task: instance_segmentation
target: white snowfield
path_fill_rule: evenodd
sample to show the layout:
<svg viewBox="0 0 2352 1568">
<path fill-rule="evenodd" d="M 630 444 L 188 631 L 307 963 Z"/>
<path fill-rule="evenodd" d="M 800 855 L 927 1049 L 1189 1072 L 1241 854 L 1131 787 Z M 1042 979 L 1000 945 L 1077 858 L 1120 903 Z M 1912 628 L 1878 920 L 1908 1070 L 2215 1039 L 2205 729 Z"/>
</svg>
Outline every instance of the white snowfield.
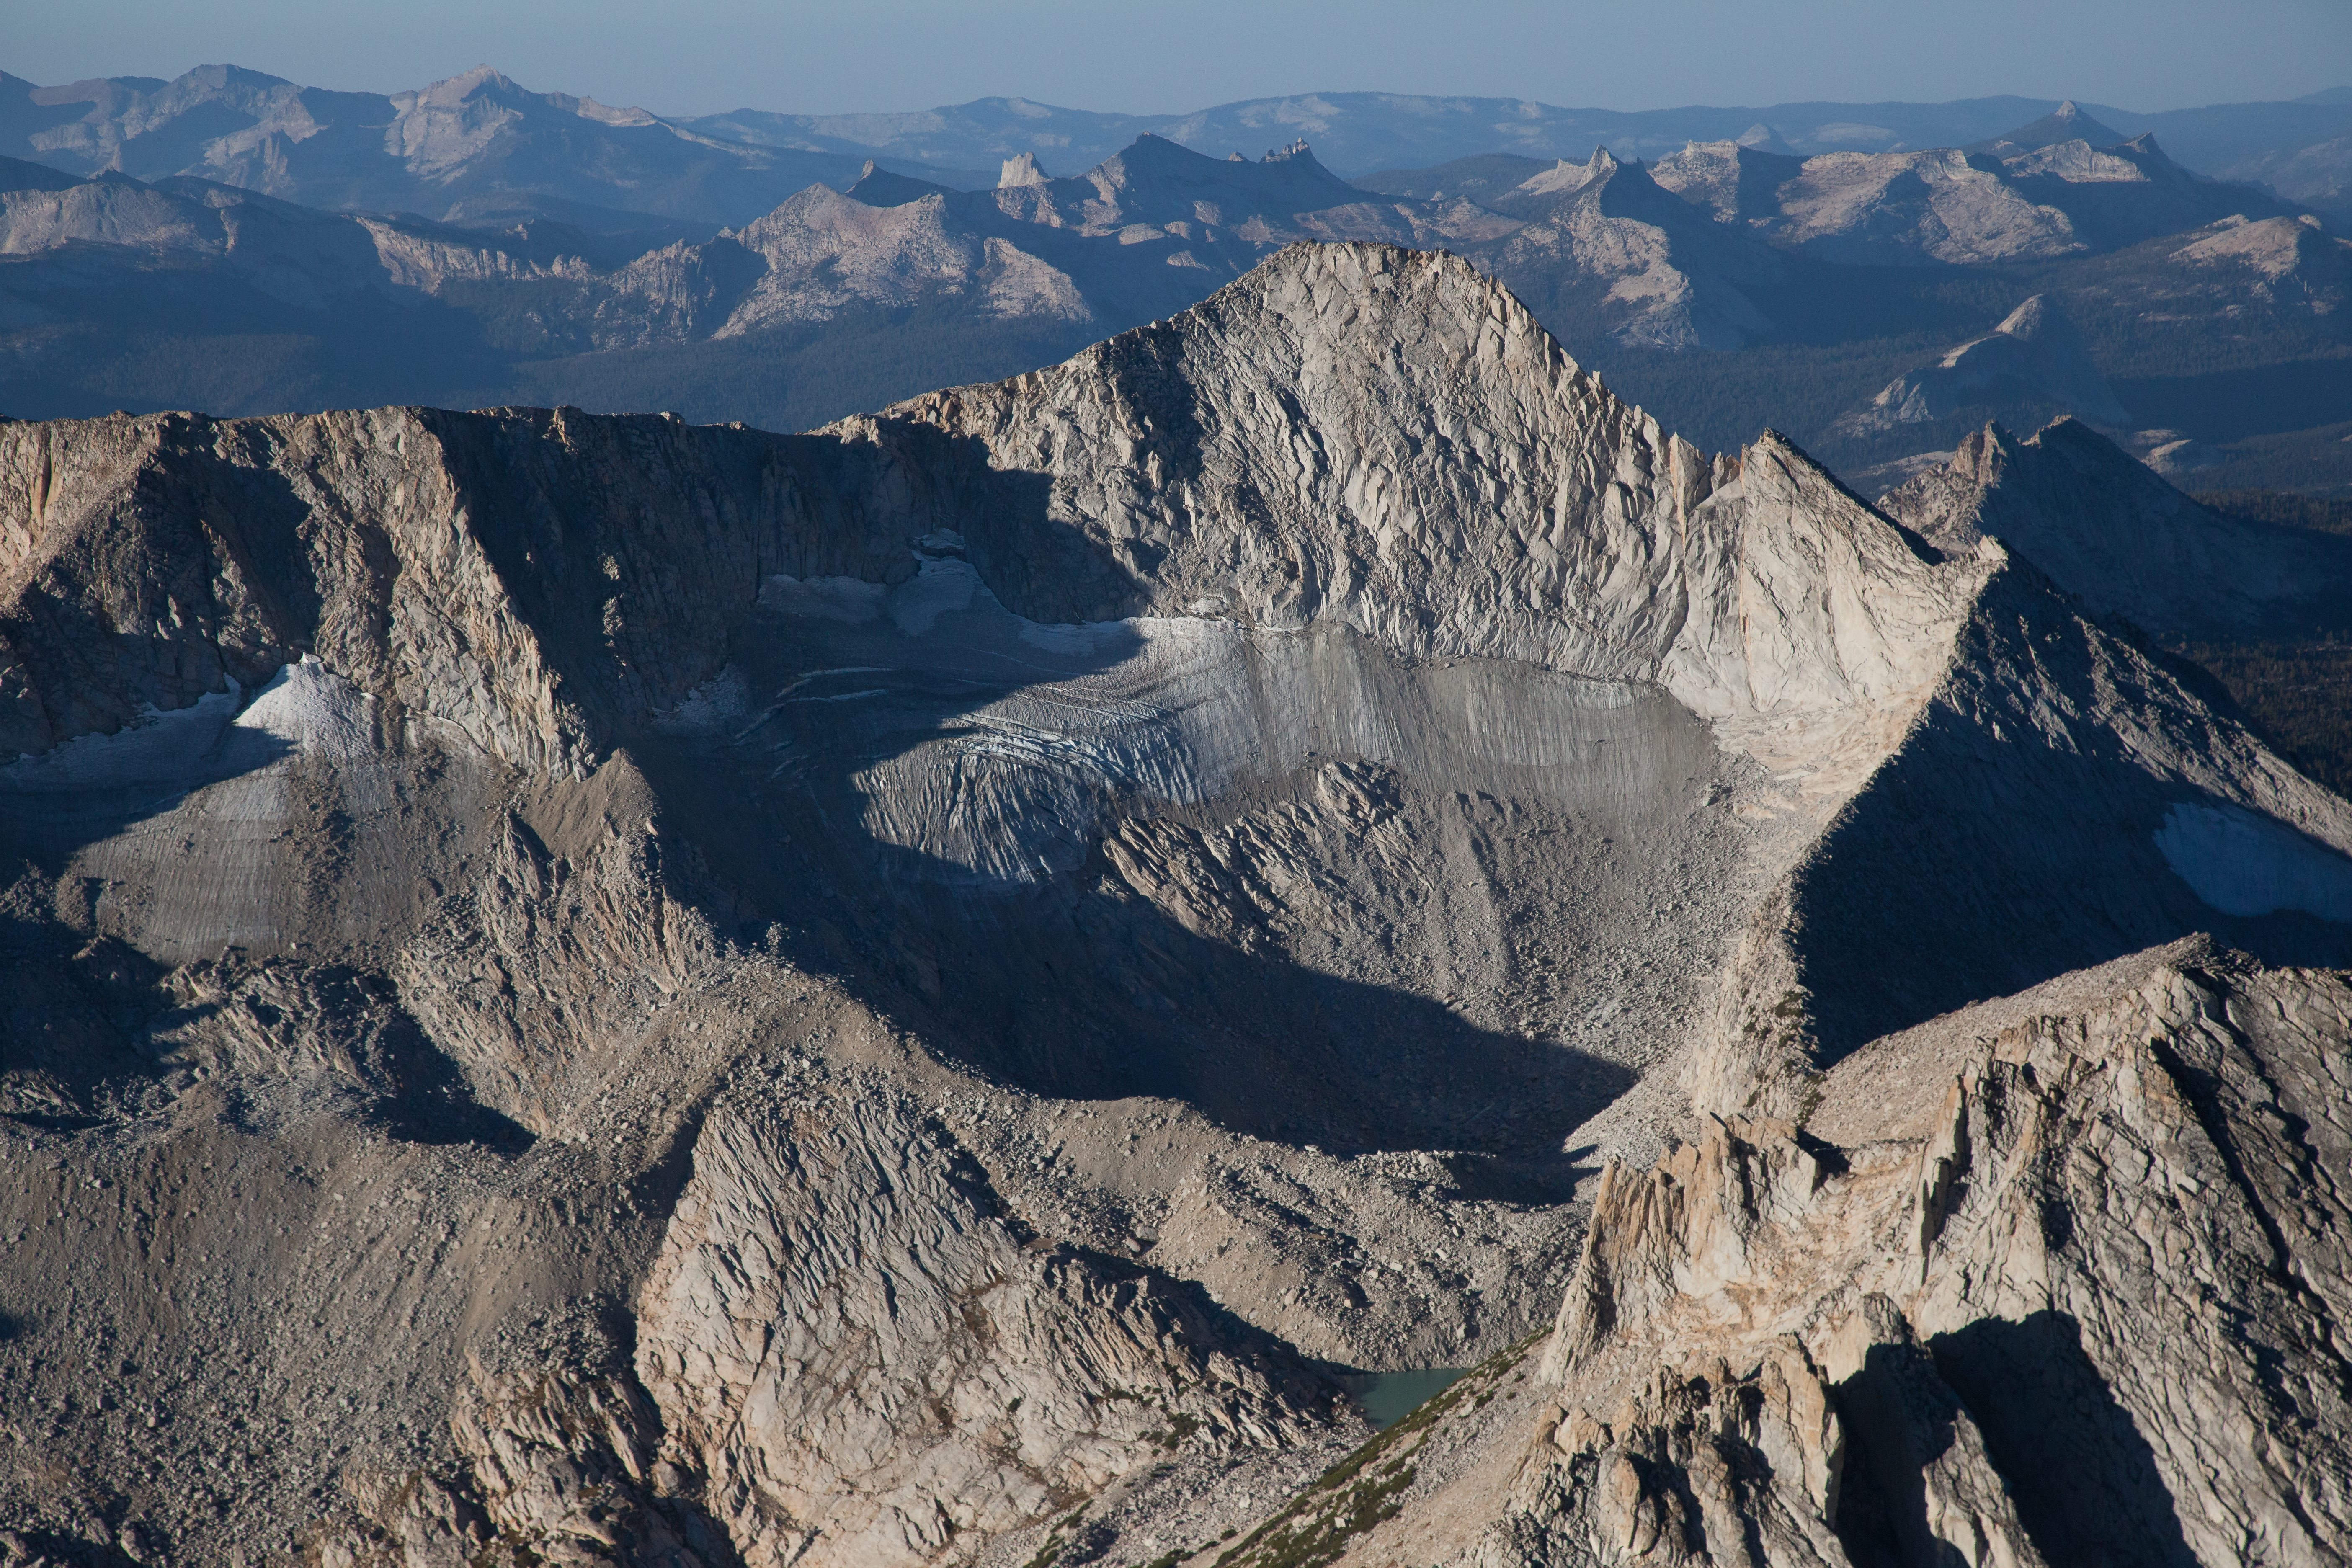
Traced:
<svg viewBox="0 0 2352 1568">
<path fill-rule="evenodd" d="M 2155 839 L 2168 864 L 2213 909 L 2231 915 L 2262 915 L 2283 910 L 2305 911 L 2332 921 L 2352 922 L 2352 857 L 2295 833 L 2276 821 L 2231 806 L 2180 805 L 2170 809 Z"/>
</svg>

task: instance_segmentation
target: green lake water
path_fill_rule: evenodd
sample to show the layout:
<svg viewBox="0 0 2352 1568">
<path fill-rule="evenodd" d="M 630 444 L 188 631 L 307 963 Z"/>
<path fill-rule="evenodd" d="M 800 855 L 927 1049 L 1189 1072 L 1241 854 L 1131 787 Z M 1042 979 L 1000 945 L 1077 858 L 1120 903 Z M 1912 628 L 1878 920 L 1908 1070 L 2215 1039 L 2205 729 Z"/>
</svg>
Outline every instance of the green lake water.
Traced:
<svg viewBox="0 0 2352 1568">
<path fill-rule="evenodd" d="M 1467 1367 L 1441 1367 L 1346 1375 L 1338 1380 L 1377 1427 L 1384 1430 L 1440 1393 L 1472 1369 Z"/>
</svg>

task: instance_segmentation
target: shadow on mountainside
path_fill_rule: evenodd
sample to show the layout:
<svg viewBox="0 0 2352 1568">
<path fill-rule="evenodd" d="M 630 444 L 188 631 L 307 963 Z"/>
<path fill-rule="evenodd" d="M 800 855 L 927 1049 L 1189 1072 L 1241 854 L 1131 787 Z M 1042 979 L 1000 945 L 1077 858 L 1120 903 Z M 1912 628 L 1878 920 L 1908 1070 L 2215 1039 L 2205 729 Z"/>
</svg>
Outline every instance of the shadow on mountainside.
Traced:
<svg viewBox="0 0 2352 1568">
<path fill-rule="evenodd" d="M 630 752 L 663 806 L 665 830 L 694 843 L 717 886 L 705 900 L 715 921 L 753 941 L 773 924 L 793 962 L 840 974 L 867 1005 L 903 1022 L 934 1049 L 1043 1096 L 1104 1100 L 1153 1095 L 1184 1100 L 1235 1131 L 1342 1152 L 1412 1149 L 1458 1152 L 1456 1179 L 1492 1196 L 1542 1203 L 1566 1197 L 1575 1175 L 1563 1136 L 1633 1085 L 1629 1068 L 1558 1044 L 1480 1026 L 1460 1007 L 1412 989 L 1410 959 L 1432 940 L 1395 909 L 1352 910 L 1354 952 L 1388 954 L 1340 974 L 1300 962 L 1292 945 L 1320 906 L 1305 885 L 1275 911 L 1237 894 L 1218 904 L 1219 931 L 1197 931 L 1126 878 L 1104 845 L 1124 825 L 1151 818 L 1155 795 L 1104 775 L 1102 758 L 1133 746 L 1147 774 L 1162 732 L 1090 729 L 1107 709 L 1147 710 L 1154 700 L 1090 692 L 1086 679 L 1146 658 L 1132 625 L 1034 627 L 1020 641 L 1002 611 L 975 612 L 971 637 L 910 639 L 888 618 L 929 616 L 924 584 L 965 582 L 960 563 L 933 562 L 939 571 L 882 605 L 880 590 L 846 584 L 736 637 L 730 668 L 755 693 L 745 715 L 698 736 L 643 735 Z M 1316 771 L 1269 780 L 1273 759 L 1251 756 L 1248 795 L 1262 807 L 1311 812 Z M 1005 705 L 1022 698 L 1069 717 L 1060 731 L 1005 729 Z M 1313 857 L 1348 837 L 1337 828 L 1285 868 L 1310 881 L 1330 869 Z M 825 618 L 863 613 L 866 631 Z"/>
<path fill-rule="evenodd" d="M 2204 902 L 2167 860 L 2156 839 L 2174 807 L 2221 804 L 2187 779 L 2161 777 L 2132 751 L 2125 733 L 2091 717 L 2116 700 L 2179 711 L 2164 677 L 2143 688 L 2130 663 L 2088 658 L 2085 635 L 2114 640 L 2119 632 L 2068 630 L 2043 614 L 2044 594 L 2000 584 L 1962 637 L 1969 684 L 1940 693 L 1921 715 L 1913 734 L 1842 814 L 1795 882 L 1799 957 L 1822 1066 L 1875 1038 L 1981 999 L 2018 993 L 2056 976 L 2203 931 L 2272 964 L 2352 965 L 2352 927 L 2288 909 L 2260 916 L 2231 916 Z M 2040 668 L 2035 682 L 2003 680 L 2001 667 Z"/>
<path fill-rule="evenodd" d="M 844 817 L 847 781 L 837 776 L 758 796 L 701 758 L 675 753 L 641 759 L 671 825 L 698 844 L 748 934 L 773 921 L 793 962 L 838 974 L 865 1004 L 908 1026 L 929 1047 L 1035 1094 L 1089 1100 L 1153 1095 L 1184 1101 L 1236 1132 L 1343 1153 L 1412 1149 L 1456 1152 L 1454 1180 L 1495 1199 L 1555 1203 L 1570 1195 L 1579 1167 L 1561 1149 L 1564 1135 L 1633 1085 L 1625 1067 L 1553 1043 L 1484 1028 L 1428 995 L 1314 971 L 1270 944 L 1254 951 L 1195 932 L 1119 882 L 1094 835 L 1049 881 L 975 891 L 968 869 L 869 839 Z"/>
<path fill-rule="evenodd" d="M 268 730 L 233 723 L 241 696 L 228 692 L 110 736 L 87 736 L 0 771 L 0 862 L 16 872 L 0 897 L 0 968 L 14 983 L 0 1011 L 0 1077 L 9 1114 L 41 1115 L 37 1104 L 127 1112 L 220 1071 L 300 1082 L 327 1094 L 326 1103 L 413 1143 L 474 1143 L 509 1153 L 530 1146 L 531 1134 L 474 1098 L 458 1067 L 406 1010 L 381 965 L 461 860 L 469 834 L 458 810 L 480 804 L 437 754 L 342 772 Z M 440 817 L 420 835 L 415 818 Z"/>
<path fill-rule="evenodd" d="M 1986 1317 L 1924 1345 L 1906 1341 L 1872 1344 L 1861 1367 L 1834 1387 L 1833 1398 L 1849 1443 L 1832 1523 L 1856 1568 L 1899 1568 L 1902 1564 L 1958 1560 L 1948 1538 L 1948 1498 L 1931 1497 L 1927 1472 L 1949 1455 L 1963 1423 L 1972 1423 L 2031 1542 L 2050 1564 L 2147 1563 L 2153 1568 L 2189 1568 L 2194 1562 L 2150 1447 L 2081 1346 L 2079 1326 L 2069 1315 L 2043 1310 L 2018 1322 Z"/>
<path fill-rule="evenodd" d="M 2042 1310 L 2015 1322 L 1989 1316 L 1930 1342 L 1936 1370 L 1965 1403 L 2017 1505 L 2020 1521 L 2049 1563 L 2127 1563 L 2185 1568 L 2197 1561 L 2186 1543 L 2172 1497 L 2162 1480 L 2152 1448 L 2082 1347 L 2079 1324 L 2066 1313 Z"/>
<path fill-rule="evenodd" d="M 457 1068 L 404 1009 L 383 979 L 343 966 L 253 963 L 236 955 L 173 972 L 114 936 L 90 937 L 41 905 L 54 903 L 46 879 L 30 873 L 7 891 L 0 907 L 0 965 L 12 983 L 0 1019 L 0 1082 L 10 1087 L 0 1113 L 55 1131 L 99 1125 L 101 1111 L 136 1109 L 152 1090 L 227 1065 L 271 1077 L 309 1077 L 327 1089 L 338 1108 L 409 1143 L 472 1144 L 510 1154 L 534 1142 L 528 1131 L 475 1100 Z"/>
</svg>

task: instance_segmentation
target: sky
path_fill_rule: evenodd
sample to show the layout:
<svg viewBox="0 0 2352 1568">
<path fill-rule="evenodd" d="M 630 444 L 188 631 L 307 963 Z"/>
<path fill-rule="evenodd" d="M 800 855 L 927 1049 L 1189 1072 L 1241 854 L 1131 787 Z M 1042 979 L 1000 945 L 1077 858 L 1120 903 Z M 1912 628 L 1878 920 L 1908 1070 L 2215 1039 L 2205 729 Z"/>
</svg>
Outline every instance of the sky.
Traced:
<svg viewBox="0 0 2352 1568">
<path fill-rule="evenodd" d="M 1368 90 L 1529 98 L 1559 105 L 1635 110 L 1691 104 L 1752 105 L 1813 100 L 1932 101 L 2000 94 L 2080 99 L 2147 112 L 2218 101 L 2291 98 L 2352 82 L 2352 0 L 1363 0 L 1286 4 L 1277 0 L 839 0 L 826 5 L 710 0 L 0 0 L 0 69 L 43 84 L 124 74 L 170 78 L 197 64 L 234 63 L 320 87 L 384 91 L 416 87 L 488 62 L 522 84 L 680 116 L 746 108 L 816 113 L 901 110 L 1002 95 L 1093 110 L 1159 114 L 1298 91 Z"/>
</svg>

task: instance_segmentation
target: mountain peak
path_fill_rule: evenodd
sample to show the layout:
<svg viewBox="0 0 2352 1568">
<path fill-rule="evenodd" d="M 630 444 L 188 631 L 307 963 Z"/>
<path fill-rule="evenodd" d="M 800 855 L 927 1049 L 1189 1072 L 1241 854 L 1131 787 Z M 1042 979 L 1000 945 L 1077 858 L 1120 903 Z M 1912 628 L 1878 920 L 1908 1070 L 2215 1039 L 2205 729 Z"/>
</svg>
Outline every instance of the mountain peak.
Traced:
<svg viewBox="0 0 2352 1568">
<path fill-rule="evenodd" d="M 419 106 L 447 108 L 463 105 L 483 95 L 504 97 L 528 96 L 527 91 L 493 66 L 485 63 L 461 73 L 431 83 L 422 89 L 394 94 L 392 100 L 395 108 L 404 110 Z"/>
<path fill-rule="evenodd" d="M 236 86 L 267 89 L 292 86 L 289 79 L 231 63 L 198 66 L 184 74 L 173 85 L 192 84 L 217 91 Z"/>
<path fill-rule="evenodd" d="M 2004 156 L 2033 151 L 2064 142 L 2082 141 L 2095 147 L 2111 147 L 2124 142 L 2123 135 L 2087 114 L 2073 100 L 2066 100 L 2051 113 L 1970 150 L 1991 151 Z"/>
<path fill-rule="evenodd" d="M 2046 294 L 2035 294 L 2021 303 L 1994 330 L 2022 341 L 2035 341 L 2044 336 L 2072 336 L 2072 327 L 2060 306 Z"/>
<path fill-rule="evenodd" d="M 1360 193 L 1325 168 L 1300 142 L 1271 152 L 1260 161 L 1216 158 L 1166 136 L 1144 132 L 1124 152 L 1077 180 L 1079 184 L 1105 181 L 1130 194 L 1129 201 L 1160 202 L 1166 216 L 1131 221 L 1164 222 L 1171 218 L 1190 218 L 1201 193 L 1191 188 L 1197 183 L 1223 188 L 1267 216 L 1317 210 L 1360 198 Z M 1228 223 L 1239 221 L 1237 210 L 1225 216 Z"/>
<path fill-rule="evenodd" d="M 1532 176 L 1517 187 L 1519 194 L 1539 196 L 1566 196 L 1605 184 L 1624 167 L 1604 146 L 1596 145 L 1590 158 L 1581 164 L 1566 158 L 1559 159 L 1553 166 Z"/>
<path fill-rule="evenodd" d="M 484 62 L 466 71 L 428 85 L 427 92 L 446 89 L 454 96 L 461 96 L 486 86 L 513 88 L 517 85 L 494 66 Z"/>
<path fill-rule="evenodd" d="M 2059 405 L 2109 426 L 2125 424 L 2130 418 L 2101 374 L 2084 342 L 2055 298 L 2037 294 L 2021 302 L 1989 333 L 1952 349 L 1938 363 L 1916 369 L 1889 384 L 1868 404 L 1840 417 L 1836 428 L 1857 435 L 1941 419 L 1972 405 L 2019 395 Z"/>
<path fill-rule="evenodd" d="M 998 185 L 999 189 L 1044 184 L 1050 179 L 1042 170 L 1033 152 L 1026 152 L 1003 161 Z"/>
<path fill-rule="evenodd" d="M 866 161 L 860 178 L 845 188 L 845 195 L 867 206 L 883 208 L 901 206 L 927 196 L 950 195 L 950 188 L 880 168 L 874 160 Z"/>
<path fill-rule="evenodd" d="M 1879 500 L 1879 508 L 1948 554 L 1968 552 L 1986 535 L 1997 536 L 2096 609 L 2168 636 L 2244 637 L 2275 631 L 2298 600 L 2316 596 L 2352 570 L 2352 548 L 2336 540 L 2279 538 L 2206 509 L 2080 419 L 2063 416 L 2023 440 L 1994 423 L 1960 440 L 1947 468 L 1925 472 Z"/>
<path fill-rule="evenodd" d="M 576 100 L 575 111 L 583 118 L 620 128 L 635 128 L 655 125 L 656 117 L 642 107 L 606 105 L 592 98 L 583 97 Z"/>
<path fill-rule="evenodd" d="M 1787 155 L 1801 156 L 1770 124 L 1759 121 L 1735 139 L 1736 145 L 1747 150 Z"/>
</svg>

